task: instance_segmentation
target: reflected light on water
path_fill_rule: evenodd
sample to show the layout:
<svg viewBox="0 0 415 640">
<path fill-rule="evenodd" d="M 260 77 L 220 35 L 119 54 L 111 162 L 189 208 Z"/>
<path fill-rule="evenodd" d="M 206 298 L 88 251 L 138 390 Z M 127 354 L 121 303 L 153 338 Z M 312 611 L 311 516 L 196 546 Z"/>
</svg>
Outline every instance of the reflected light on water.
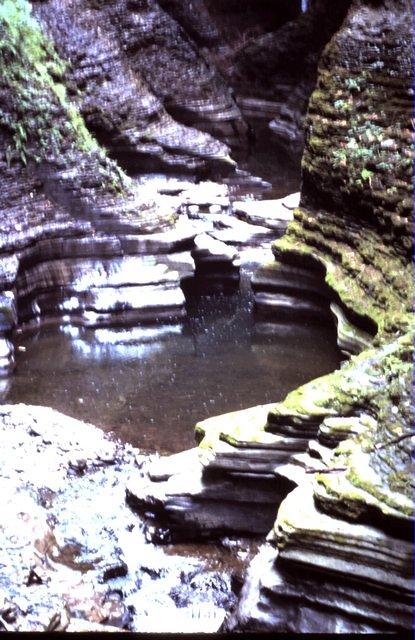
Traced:
<svg viewBox="0 0 415 640">
<path fill-rule="evenodd" d="M 66 414 L 94 424 L 145 451 L 168 453 L 183 450 L 194 445 L 194 426 L 196 422 L 212 416 L 256 405 L 280 401 L 291 390 L 313 378 L 331 371 L 339 365 L 340 354 L 337 348 L 334 326 L 297 324 L 254 324 L 252 312 L 252 301 L 249 295 L 225 296 L 204 296 L 189 304 L 187 324 L 181 325 L 143 326 L 128 328 L 79 328 L 66 325 L 59 328 L 43 328 L 35 333 L 19 335 L 16 347 L 16 371 L 4 387 L 3 396 L 6 401 L 50 406 Z"/>
</svg>

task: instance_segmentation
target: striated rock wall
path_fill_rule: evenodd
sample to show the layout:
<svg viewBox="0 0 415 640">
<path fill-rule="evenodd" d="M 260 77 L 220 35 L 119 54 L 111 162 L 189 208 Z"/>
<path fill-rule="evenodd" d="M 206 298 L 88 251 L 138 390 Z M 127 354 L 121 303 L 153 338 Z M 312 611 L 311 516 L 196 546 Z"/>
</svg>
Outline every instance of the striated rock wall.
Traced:
<svg viewBox="0 0 415 640">
<path fill-rule="evenodd" d="M 0 113 L 0 170 L 3 188 L 0 197 L 2 213 L 1 242 L 1 324 L 7 338 L 2 344 L 2 362 L 6 367 L 12 362 L 12 351 L 8 336 L 18 320 L 25 321 L 55 312 L 73 311 L 84 306 L 74 301 L 66 310 L 64 302 L 76 292 L 75 281 L 79 279 L 82 265 L 76 267 L 76 259 L 95 259 L 95 267 L 105 274 L 105 266 L 98 266 L 99 258 L 149 253 L 144 235 L 171 226 L 175 216 L 175 207 L 162 206 L 150 197 L 144 198 L 138 187 L 104 151 L 89 131 L 75 103 L 71 101 L 63 81 L 66 66 L 31 15 L 27 1 L 10 1 L 0 7 L 2 40 L 0 80 L 1 84 Z M 182 316 L 184 301 L 177 278 L 175 296 L 169 292 L 169 310 Z M 110 310 L 111 305 L 94 301 L 90 292 L 84 305 L 94 315 Z M 161 295 L 164 289 L 157 276 L 149 271 L 143 282 L 127 282 L 127 284 L 154 284 Z M 171 246 L 186 239 L 186 233 L 171 238 Z M 122 300 L 112 300 L 113 308 L 124 307 Z M 155 236 L 153 245 L 160 246 Z"/>
<path fill-rule="evenodd" d="M 325 45 L 341 24 L 350 2 L 346 0 L 334 3 L 319 0 L 309 4 L 307 11 L 301 14 L 299 4 L 291 3 L 290 7 L 284 5 L 286 20 L 278 24 L 274 8 L 274 21 L 270 14 L 265 25 L 258 20 L 257 29 L 248 29 L 239 34 L 239 38 L 222 51 L 221 66 L 235 92 L 240 109 L 252 127 L 257 139 L 256 146 L 257 152 L 265 151 L 270 144 L 281 151 L 286 158 L 298 161 L 304 148 L 304 120 L 310 95 L 315 86 L 318 60 Z"/>
<path fill-rule="evenodd" d="M 411 401 L 413 373 L 413 343 L 411 238 L 412 98 L 411 5 L 406 1 L 367 2 L 354 0 L 342 26 L 326 48 L 320 62 L 318 83 L 312 97 L 307 118 L 307 140 L 303 163 L 303 186 L 300 204 L 285 236 L 274 244 L 276 263 L 256 275 L 254 285 L 259 306 L 278 309 L 283 296 L 295 296 L 299 278 L 304 278 L 308 292 L 317 291 L 316 283 L 320 277 L 322 300 L 329 300 L 339 326 L 339 341 L 344 350 L 356 354 L 337 371 L 312 382 L 289 394 L 283 403 L 257 407 L 210 419 L 195 426 L 200 448 L 190 455 L 186 473 L 175 458 L 149 470 L 146 487 L 130 486 L 126 494 L 137 509 L 152 508 L 177 535 L 214 536 L 227 529 L 265 533 L 276 513 L 276 520 L 268 541 L 252 566 L 237 609 L 224 627 L 228 630 L 359 632 L 409 629 L 411 625 L 413 497 L 413 409 Z M 289 290 L 280 277 L 285 271 L 295 276 Z M 222 499 L 216 509 L 211 497 Z"/>
<path fill-rule="evenodd" d="M 47 27 L 61 55 L 71 63 L 70 82 L 80 91 L 81 111 L 88 125 L 119 160 L 137 174 L 146 169 L 167 169 L 185 172 L 206 171 L 216 158 L 218 173 L 221 168 L 220 158 L 226 154 L 226 147 L 217 140 L 181 123 L 190 124 L 218 136 L 224 140 L 243 143 L 246 127 L 225 83 L 214 68 L 209 67 L 195 45 L 179 25 L 155 1 L 141 2 L 129 2 L 122 0 L 106 3 L 81 1 L 60 3 L 53 1 L 34 5 L 37 15 Z"/>
<path fill-rule="evenodd" d="M 127 175 L 159 170 L 195 175 L 234 172 L 227 145 L 207 133 L 183 125 L 173 119 L 134 62 L 138 50 L 147 48 L 140 38 L 153 31 L 156 18 L 165 14 L 154 4 L 140 7 L 125 3 L 101 4 L 72 2 L 33 3 L 33 7 L 25 0 L 5 0 L 0 7 L 1 44 L 0 49 L 0 173 L 3 187 L 0 199 L 2 214 L 0 257 L 1 325 L 1 369 L 9 369 L 13 358 L 10 336 L 15 324 L 59 317 L 94 325 L 115 321 L 125 310 L 127 322 L 167 320 L 183 318 L 185 299 L 180 287 L 180 277 L 193 269 L 188 259 L 171 255 L 190 247 L 198 229 L 176 215 L 181 203 L 168 193 L 164 195 Z M 184 63 L 191 53 L 186 72 L 201 77 L 208 69 L 186 36 L 166 14 L 163 24 L 172 49 L 178 41 Z M 217 79 L 210 84 L 207 76 L 206 102 L 215 95 L 228 96 L 227 87 Z M 152 61 L 155 74 L 158 62 Z"/>
<path fill-rule="evenodd" d="M 303 160 L 303 187 L 301 205 L 287 234 L 275 249 L 276 256 L 286 263 L 304 255 L 325 268 L 327 284 L 340 296 L 344 309 L 350 320 L 369 328 L 374 325 L 378 332 L 377 343 L 407 330 L 412 308 L 412 266 L 410 257 L 412 248 L 412 159 L 412 55 L 407 24 L 409 8 L 402 3 L 378 6 L 354 5 L 350 10 L 346 24 L 326 50 L 321 62 L 319 80 L 309 105 L 307 142 Z"/>
<path fill-rule="evenodd" d="M 306 454 L 296 455 L 274 473 L 298 486 L 281 504 L 271 539 L 278 551 L 264 550 L 247 583 L 238 612 L 228 628 L 265 629 L 300 632 L 321 630 L 359 632 L 411 627 L 413 494 L 411 455 L 413 451 L 413 411 L 411 403 L 413 366 L 412 271 L 411 256 L 412 159 L 411 140 L 412 96 L 411 7 L 409 2 L 356 3 L 352 4 L 342 28 L 327 47 L 320 62 L 318 85 L 311 98 L 307 119 L 306 147 L 303 159 L 303 186 L 301 202 L 285 237 L 276 243 L 275 255 L 282 264 L 302 264 L 315 269 L 323 267 L 325 279 L 350 324 L 377 331 L 373 349 L 364 351 L 335 373 L 302 387 L 269 413 L 265 430 L 281 437 L 313 437 Z M 307 573 L 307 584 L 298 580 L 304 569 Z"/>
<path fill-rule="evenodd" d="M 236 5 L 199 2 L 197 15 L 183 2 L 130 2 L 119 0 L 104 3 L 86 0 L 44 1 L 4 0 L 1 9 L 0 171 L 5 188 L 0 196 L 3 214 L 1 258 L 2 328 L 9 333 L 19 317 L 21 322 L 65 313 L 73 318 L 89 313 L 88 323 L 107 322 L 110 316 L 129 305 L 134 310 L 129 320 L 183 316 L 183 294 L 168 269 L 161 274 L 154 256 L 162 246 L 162 254 L 190 247 L 195 233 L 192 228 L 172 228 L 170 235 L 148 243 L 142 235 L 174 226 L 179 202 L 142 188 L 133 178 L 156 170 L 194 176 L 229 176 L 230 185 L 244 183 L 248 189 L 262 188 L 264 184 L 235 169 L 228 144 L 234 149 L 249 148 L 248 126 L 234 98 L 229 77 L 225 79 L 203 44 L 226 46 L 226 32 L 236 41 L 241 33 L 257 24 L 260 31 L 273 29 L 296 14 L 300 7 L 287 2 L 275 13 L 266 1 L 256 8 L 248 1 L 235 23 Z M 147 264 L 144 281 L 125 282 L 130 292 L 115 291 L 114 278 L 108 274 L 105 290 L 93 295 L 80 286 L 81 273 L 92 269 L 103 286 L 102 273 L 117 270 L 117 287 L 131 271 L 131 260 L 124 264 L 123 256 L 137 256 L 136 266 Z M 149 286 L 153 296 L 167 288 L 166 313 L 160 307 L 138 311 L 144 307 L 132 286 Z M 8 366 L 12 360 L 10 342 L 2 342 L 2 362 Z M 113 303 L 109 306 L 107 293 L 113 294 Z M 233 19 L 235 30 L 228 28 Z"/>
<path fill-rule="evenodd" d="M 177 318 L 184 314 L 184 298 L 180 288 L 180 276 L 190 268 L 178 258 L 156 260 L 155 253 L 167 254 L 191 248 L 196 225 L 177 224 L 177 212 L 183 202 L 171 197 L 182 190 L 162 194 L 135 179 L 153 171 L 190 175 L 191 180 L 209 176 L 229 176 L 230 185 L 244 184 L 247 189 L 261 190 L 266 184 L 235 168 L 228 144 L 236 148 L 248 147 L 248 129 L 227 82 L 199 46 L 204 37 L 196 32 L 187 5 L 179 2 L 131 2 L 116 0 L 106 3 L 90 0 L 41 1 L 4 0 L 0 9 L 1 46 L 0 147 L 0 171 L 4 187 L 0 199 L 2 209 L 1 246 L 1 327 L 8 334 L 2 343 L 1 362 L 7 367 L 13 358 L 8 337 L 15 324 L 63 314 L 90 324 L 105 323 L 128 307 L 131 321 Z M 202 31 L 215 23 L 207 4 L 197 23 Z M 132 264 L 143 270 L 143 277 L 131 276 Z M 100 283 L 100 291 L 87 290 L 94 278 Z M 157 303 L 146 305 L 144 295 L 159 299 Z M 169 267 L 179 262 L 179 275 Z M 85 272 L 96 274 L 86 284 Z M 146 234 L 158 232 L 149 241 Z"/>
<path fill-rule="evenodd" d="M 304 282 L 311 302 L 298 311 L 312 318 L 331 309 L 337 319 L 343 351 L 356 354 L 337 371 L 293 391 L 282 403 L 257 407 L 200 422 L 195 429 L 200 447 L 147 468 L 147 480 L 130 481 L 126 495 L 130 506 L 148 513 L 151 509 L 176 538 L 219 535 L 231 531 L 271 534 L 244 587 L 238 609 L 226 625 L 228 629 L 291 631 L 376 631 L 407 629 L 411 625 L 411 531 L 413 523 L 411 448 L 413 442 L 411 392 L 413 359 L 411 198 L 412 54 L 410 47 L 411 7 L 408 0 L 353 0 L 343 24 L 324 51 L 307 118 L 301 201 L 286 235 L 273 247 L 277 261 L 256 276 L 254 286 L 258 312 L 296 304 L 299 283 Z M 176 224 L 176 205 L 126 175 L 160 168 L 197 173 L 228 173 L 233 166 L 225 140 L 244 143 L 245 122 L 221 76 L 203 57 L 182 27 L 192 23 L 181 2 L 34 2 L 38 22 L 32 20 L 26 0 L 5 0 L 0 7 L 0 157 L 2 226 L 1 233 L 1 367 L 12 363 L 10 334 L 16 323 L 58 313 L 93 324 L 108 321 L 108 313 L 128 310 L 131 321 L 180 317 L 185 310 L 178 269 L 155 255 L 189 249 L 199 230 Z M 265 66 L 258 86 L 272 75 L 278 85 L 281 44 L 301 39 L 325 17 L 324 37 L 312 36 L 314 59 L 337 25 L 324 12 L 325 3 L 314 2 L 309 13 L 252 43 L 252 68 L 249 64 L 251 45 L 239 54 L 243 71 Z M 233 264 L 234 252 L 202 236 L 194 249 L 200 267 L 212 258 Z M 204 29 L 193 27 L 194 37 L 212 43 L 218 35 L 207 26 L 214 4 L 204 3 Z M 299 85 L 303 86 L 304 57 L 295 58 Z M 339 3 L 333 19 L 339 26 L 348 4 Z M 292 132 L 297 140 L 301 121 L 293 116 Z M 275 46 L 277 67 L 268 58 L 271 45 Z M 290 286 L 280 277 L 291 274 Z"/>
</svg>

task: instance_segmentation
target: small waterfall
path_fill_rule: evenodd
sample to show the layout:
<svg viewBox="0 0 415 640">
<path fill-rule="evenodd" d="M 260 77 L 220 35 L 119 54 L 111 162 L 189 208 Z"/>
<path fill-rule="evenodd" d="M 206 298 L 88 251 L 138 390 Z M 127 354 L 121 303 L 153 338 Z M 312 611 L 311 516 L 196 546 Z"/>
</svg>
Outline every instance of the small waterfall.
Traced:
<svg viewBox="0 0 415 640">
<path fill-rule="evenodd" d="M 307 11 L 308 7 L 308 0 L 301 0 L 301 9 L 303 13 Z"/>
</svg>

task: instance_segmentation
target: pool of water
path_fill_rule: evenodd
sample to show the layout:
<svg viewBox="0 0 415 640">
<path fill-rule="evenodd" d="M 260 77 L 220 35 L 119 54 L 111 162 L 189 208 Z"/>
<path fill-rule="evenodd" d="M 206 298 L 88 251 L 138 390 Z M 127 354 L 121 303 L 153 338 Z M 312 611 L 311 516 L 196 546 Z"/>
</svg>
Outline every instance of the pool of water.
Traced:
<svg viewBox="0 0 415 640">
<path fill-rule="evenodd" d="M 258 404 L 282 400 L 288 392 L 306 381 L 335 369 L 340 361 L 333 327 L 299 324 L 273 325 L 271 333 L 253 320 L 251 298 L 239 295 L 201 297 L 189 304 L 188 321 L 185 325 L 91 329 L 69 326 L 44 328 L 36 332 L 19 334 L 16 338 L 16 368 L 3 395 L 3 401 L 50 406 L 66 414 L 92 423 L 147 452 L 176 452 L 194 445 L 193 427 L 197 420 Z"/>
</svg>

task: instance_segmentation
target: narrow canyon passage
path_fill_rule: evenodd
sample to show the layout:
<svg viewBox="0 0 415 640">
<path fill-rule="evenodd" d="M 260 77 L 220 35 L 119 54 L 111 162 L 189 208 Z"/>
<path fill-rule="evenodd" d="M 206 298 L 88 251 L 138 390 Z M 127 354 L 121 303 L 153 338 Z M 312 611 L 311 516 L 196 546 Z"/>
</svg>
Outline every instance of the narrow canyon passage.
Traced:
<svg viewBox="0 0 415 640">
<path fill-rule="evenodd" d="M 412 240 L 413 98 L 409 0 L 34 0 L 0 0 L 0 494 L 3 500 L 0 533 L 0 631 L 203 633 L 360 633 L 408 631 L 412 619 L 413 443 L 413 341 Z"/>
</svg>

